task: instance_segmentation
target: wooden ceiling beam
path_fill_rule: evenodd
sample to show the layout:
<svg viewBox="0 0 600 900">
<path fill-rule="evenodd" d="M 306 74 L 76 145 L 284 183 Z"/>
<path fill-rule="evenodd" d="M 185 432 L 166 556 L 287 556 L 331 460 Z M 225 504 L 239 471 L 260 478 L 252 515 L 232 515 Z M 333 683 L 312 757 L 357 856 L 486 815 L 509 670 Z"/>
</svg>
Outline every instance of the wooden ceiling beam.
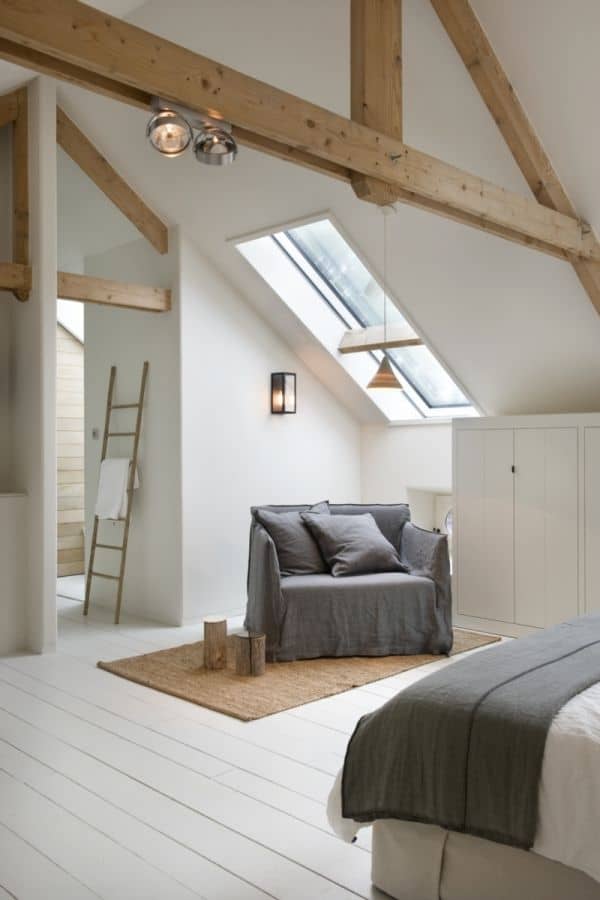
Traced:
<svg viewBox="0 0 600 900">
<path fill-rule="evenodd" d="M 402 0 L 351 0 L 351 116 L 354 121 L 402 141 L 403 135 L 402 66 Z M 398 200 L 398 192 L 389 184 L 365 175 L 354 173 L 352 177 L 352 187 L 359 198 L 381 205 L 387 205 Z"/>
<path fill-rule="evenodd" d="M 161 254 L 168 252 L 168 231 L 167 227 L 120 175 L 85 135 L 61 108 L 57 106 L 57 143 L 79 167 L 155 248 Z"/>
<path fill-rule="evenodd" d="M 16 91 L 17 113 L 12 126 L 12 202 L 13 206 L 12 253 L 13 262 L 24 267 L 29 267 L 29 148 L 28 125 L 28 90 L 26 86 Z M 29 299 L 31 285 L 15 288 L 13 292 L 18 301 L 25 301 Z"/>
<path fill-rule="evenodd" d="M 0 290 L 4 290 L 28 295 L 31 288 L 32 272 L 29 266 L 17 263 L 9 262 L 0 262 Z"/>
<path fill-rule="evenodd" d="M 13 92 L 0 96 L 0 127 L 2 127 L 13 122 L 16 118 L 18 114 L 18 92 L 14 91 Z"/>
<path fill-rule="evenodd" d="M 467 0 L 430 0 L 433 6 L 514 157 L 533 194 L 540 204 L 576 219 L 577 212 L 560 180 L 474 11 Z M 600 313 L 600 266 L 597 261 L 582 260 L 567 254 L 583 286 L 596 309 Z M 588 237 L 600 248 L 597 237 L 590 228 Z"/>
<path fill-rule="evenodd" d="M 338 348 L 339 353 L 348 354 L 369 351 L 390 349 L 423 345 L 422 341 L 408 325 L 389 324 L 387 328 L 387 335 L 385 335 L 383 325 L 351 330 L 345 332 Z"/>
<path fill-rule="evenodd" d="M 152 312 L 168 312 L 171 308 L 171 290 L 162 288 L 122 282 L 85 275 L 58 271 L 57 276 L 57 298 Z"/>
<path fill-rule="evenodd" d="M 414 203 L 422 200 L 424 208 L 447 209 L 453 218 L 464 215 L 467 222 L 507 230 L 526 245 L 552 248 L 552 252 L 564 251 L 584 259 L 600 259 L 600 249 L 578 220 L 505 190 L 403 144 L 397 140 L 236 71 L 75 0 L 47 0 L 42 4 L 28 0 L 0 0 L 0 38 L 42 55 L 53 76 L 73 81 L 75 66 L 80 85 L 103 92 L 116 83 L 124 85 L 124 95 L 133 90 L 136 95 L 160 95 L 184 106 L 223 118 L 246 131 L 356 173 L 377 178 L 408 194 Z"/>
</svg>

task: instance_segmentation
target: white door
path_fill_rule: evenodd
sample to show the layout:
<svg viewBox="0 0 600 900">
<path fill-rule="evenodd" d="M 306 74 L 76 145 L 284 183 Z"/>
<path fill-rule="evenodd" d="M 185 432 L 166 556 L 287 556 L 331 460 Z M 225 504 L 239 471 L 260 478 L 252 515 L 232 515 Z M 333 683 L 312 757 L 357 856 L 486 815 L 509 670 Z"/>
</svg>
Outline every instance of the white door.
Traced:
<svg viewBox="0 0 600 900">
<path fill-rule="evenodd" d="M 584 452 L 585 456 L 584 474 L 585 480 L 584 492 L 585 500 L 585 608 L 587 612 L 600 612 L 600 428 L 594 427 L 586 427 L 585 432 Z"/>
<path fill-rule="evenodd" d="M 576 428 L 515 429 L 515 620 L 518 624 L 545 627 L 578 615 L 578 433 Z"/>
<path fill-rule="evenodd" d="M 506 622 L 514 622 L 513 495 L 513 429 L 482 430 L 459 430 L 456 435 L 456 515 L 457 609 L 460 614 Z"/>
</svg>

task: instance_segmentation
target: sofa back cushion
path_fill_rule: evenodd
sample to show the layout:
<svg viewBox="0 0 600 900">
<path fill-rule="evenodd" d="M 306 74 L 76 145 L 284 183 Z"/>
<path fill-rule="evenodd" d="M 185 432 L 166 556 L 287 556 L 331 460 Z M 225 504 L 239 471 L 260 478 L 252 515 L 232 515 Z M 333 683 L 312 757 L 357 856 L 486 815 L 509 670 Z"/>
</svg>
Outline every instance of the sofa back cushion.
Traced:
<svg viewBox="0 0 600 900">
<path fill-rule="evenodd" d="M 405 525 L 410 519 L 410 512 L 408 504 L 330 504 L 331 515 L 363 515 L 370 512 L 382 533 L 395 548 L 400 551 L 402 531 Z"/>
<path fill-rule="evenodd" d="M 354 515 L 356 514 L 324 516 L 308 512 L 300 514 L 313 534 L 334 577 L 385 572 L 406 572 L 407 570 L 400 560 L 398 552 L 382 533 L 371 514 Z"/>
<path fill-rule="evenodd" d="M 323 558 L 318 544 L 301 516 L 301 511 L 286 507 L 257 507 L 252 509 L 253 518 L 264 527 L 274 541 L 279 562 L 281 576 L 320 574 L 328 572 L 328 568 Z M 329 516 L 329 504 L 325 501 L 310 507 L 306 506 L 301 508 L 318 516 Z"/>
</svg>

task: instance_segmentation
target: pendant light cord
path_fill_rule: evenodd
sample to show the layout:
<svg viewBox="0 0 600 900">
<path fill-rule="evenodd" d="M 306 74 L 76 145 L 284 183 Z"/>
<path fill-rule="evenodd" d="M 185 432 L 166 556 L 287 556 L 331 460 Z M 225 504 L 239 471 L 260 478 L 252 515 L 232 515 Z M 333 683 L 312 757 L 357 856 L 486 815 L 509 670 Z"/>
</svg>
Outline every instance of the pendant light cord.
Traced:
<svg viewBox="0 0 600 900">
<path fill-rule="evenodd" d="M 387 340 L 387 219 L 388 211 L 386 207 L 382 207 L 383 223 L 383 304 L 384 344 Z"/>
</svg>

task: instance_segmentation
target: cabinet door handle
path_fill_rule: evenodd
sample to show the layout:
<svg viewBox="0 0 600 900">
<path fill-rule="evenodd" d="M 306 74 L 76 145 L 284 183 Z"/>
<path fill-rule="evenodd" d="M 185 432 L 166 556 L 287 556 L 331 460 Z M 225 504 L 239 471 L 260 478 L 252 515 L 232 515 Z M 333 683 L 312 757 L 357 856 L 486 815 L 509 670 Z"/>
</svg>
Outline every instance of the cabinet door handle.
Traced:
<svg viewBox="0 0 600 900">
<path fill-rule="evenodd" d="M 516 472 L 516 468 L 514 464 L 511 467 L 511 471 L 514 475 Z"/>
</svg>

